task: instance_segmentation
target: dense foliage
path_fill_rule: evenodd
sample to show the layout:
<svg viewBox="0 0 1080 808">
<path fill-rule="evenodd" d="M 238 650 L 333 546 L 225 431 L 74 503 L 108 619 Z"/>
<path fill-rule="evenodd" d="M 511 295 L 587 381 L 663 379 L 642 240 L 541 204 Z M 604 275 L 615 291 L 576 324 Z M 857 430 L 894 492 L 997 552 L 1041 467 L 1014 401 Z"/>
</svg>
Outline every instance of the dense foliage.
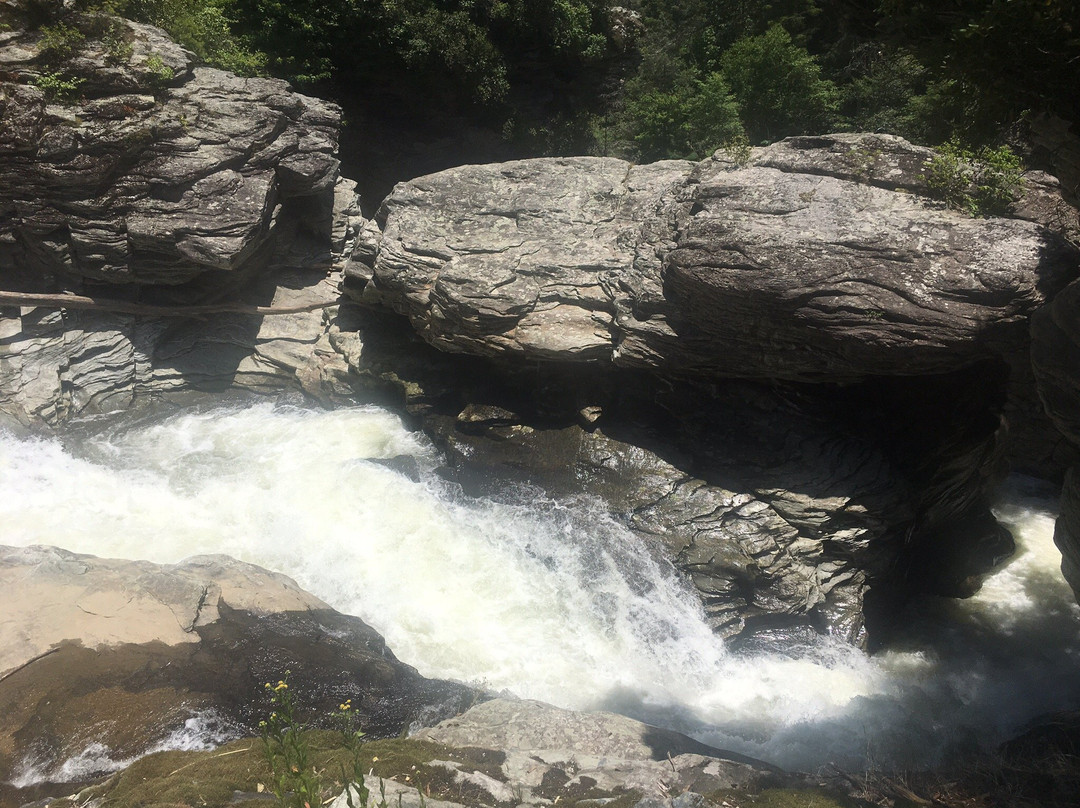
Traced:
<svg viewBox="0 0 1080 808">
<path fill-rule="evenodd" d="M 701 156 L 726 143 L 764 143 L 794 134 L 846 129 L 890 132 L 933 145 L 955 140 L 971 148 L 998 144 L 1006 131 L 1031 111 L 1050 110 L 1072 120 L 1080 119 L 1080 11 L 1077 0 L 634 0 L 617 10 L 600 0 L 82 0 L 165 28 L 204 60 L 244 74 L 278 74 L 310 90 L 329 93 L 360 110 L 409 111 L 429 121 L 439 119 L 498 132 L 522 153 L 596 152 L 642 159 Z"/>
</svg>

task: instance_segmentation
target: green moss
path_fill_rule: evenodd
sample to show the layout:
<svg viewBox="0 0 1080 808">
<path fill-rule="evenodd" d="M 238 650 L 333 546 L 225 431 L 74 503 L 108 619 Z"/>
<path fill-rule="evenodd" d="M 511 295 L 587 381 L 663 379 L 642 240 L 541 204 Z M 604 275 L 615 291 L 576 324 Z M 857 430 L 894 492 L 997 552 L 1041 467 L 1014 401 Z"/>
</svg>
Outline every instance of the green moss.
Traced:
<svg viewBox="0 0 1080 808">
<path fill-rule="evenodd" d="M 79 803 L 91 798 L 99 798 L 111 808 L 137 808 L 158 803 L 215 806 L 223 806 L 230 803 L 235 792 L 256 792 L 259 784 L 268 779 L 269 773 L 259 740 L 250 738 L 231 743 L 210 752 L 161 752 L 144 757 L 105 782 L 84 791 L 74 800 Z M 52 804 L 58 808 L 67 804 L 66 799 Z"/>
<path fill-rule="evenodd" d="M 246 738 L 206 752 L 161 752 L 142 758 L 117 775 L 80 793 L 74 800 L 55 800 L 50 808 L 68 808 L 94 798 L 109 808 L 146 808 L 158 804 L 185 805 L 212 808 L 238 805 L 249 799 L 265 807 L 271 775 L 260 738 Z M 475 786 L 455 784 L 453 771 L 445 767 L 428 765 L 434 760 L 457 762 L 461 770 L 480 772 L 503 781 L 501 767 L 504 757 L 501 753 L 469 748 L 459 749 L 411 739 L 389 739 L 366 742 L 360 751 L 364 770 L 372 772 L 366 781 L 373 794 L 378 795 L 378 778 L 389 779 L 418 788 L 425 796 L 473 804 L 491 804 L 490 795 Z M 349 771 L 353 760 L 338 731 L 314 730 L 304 733 L 314 770 L 320 775 L 324 800 L 343 791 L 342 767 Z"/>
<path fill-rule="evenodd" d="M 707 795 L 708 801 L 718 806 L 726 804 L 740 808 L 859 808 L 865 804 L 844 795 L 830 793 L 822 789 L 810 788 L 767 788 L 756 793 L 736 790 L 722 790 Z"/>
</svg>

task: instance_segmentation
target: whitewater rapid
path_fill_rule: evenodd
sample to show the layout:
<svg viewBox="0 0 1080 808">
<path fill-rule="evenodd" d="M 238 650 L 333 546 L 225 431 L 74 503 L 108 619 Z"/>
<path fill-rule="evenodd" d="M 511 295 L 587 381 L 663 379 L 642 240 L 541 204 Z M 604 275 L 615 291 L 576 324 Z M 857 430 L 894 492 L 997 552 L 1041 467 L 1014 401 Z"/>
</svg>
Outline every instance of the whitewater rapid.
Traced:
<svg viewBox="0 0 1080 808">
<path fill-rule="evenodd" d="M 440 458 L 422 436 L 407 431 L 393 414 L 373 406 L 324 411 L 271 403 L 183 411 L 165 418 L 94 418 L 49 439 L 0 431 L 0 542 L 16 545 L 50 544 L 93 555 L 175 562 L 194 554 L 223 553 L 285 573 L 341 611 L 359 616 L 383 633 L 396 655 L 428 676 L 450 678 L 578 709 L 610 709 L 678 729 L 705 741 L 792 768 L 934 765 L 955 751 L 992 747 L 1043 713 L 1080 707 L 1080 611 L 1056 568 L 1061 560 L 1052 543 L 1054 504 L 1045 491 L 1032 481 L 1014 480 L 997 511 L 1019 540 L 1016 557 L 967 602 L 926 599 L 910 607 L 909 629 L 892 650 L 871 657 L 831 640 L 744 656 L 730 653 L 707 627 L 695 595 L 669 564 L 587 497 L 553 502 L 532 490 L 509 491 L 498 500 L 468 498 L 436 473 Z"/>
</svg>

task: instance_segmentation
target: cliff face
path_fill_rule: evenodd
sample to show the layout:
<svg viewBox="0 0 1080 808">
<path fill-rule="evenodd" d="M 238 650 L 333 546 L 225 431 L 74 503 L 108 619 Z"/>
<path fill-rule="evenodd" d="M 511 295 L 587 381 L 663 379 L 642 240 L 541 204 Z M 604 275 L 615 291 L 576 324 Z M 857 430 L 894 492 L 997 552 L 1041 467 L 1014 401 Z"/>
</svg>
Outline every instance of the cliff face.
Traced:
<svg viewBox="0 0 1080 808">
<path fill-rule="evenodd" d="M 34 31 L 8 12 L 12 28 L 0 34 L 0 280 L 7 291 L 65 291 L 152 305 L 230 302 L 300 305 L 335 298 L 333 285 L 321 285 L 359 215 L 351 184 L 340 180 L 336 155 L 339 112 L 333 105 L 291 92 L 283 81 L 243 78 L 193 64 L 193 57 L 156 29 L 102 13 L 64 14 Z M 21 420 L 58 421 L 79 411 L 123 407 L 142 396 L 188 388 L 263 388 L 335 389 L 329 351 L 313 352 L 323 326 L 319 311 L 263 325 L 261 318 L 219 315 L 194 327 L 191 320 L 8 307 L 0 324 L 5 341 L 0 367 L 3 408 Z"/>
</svg>

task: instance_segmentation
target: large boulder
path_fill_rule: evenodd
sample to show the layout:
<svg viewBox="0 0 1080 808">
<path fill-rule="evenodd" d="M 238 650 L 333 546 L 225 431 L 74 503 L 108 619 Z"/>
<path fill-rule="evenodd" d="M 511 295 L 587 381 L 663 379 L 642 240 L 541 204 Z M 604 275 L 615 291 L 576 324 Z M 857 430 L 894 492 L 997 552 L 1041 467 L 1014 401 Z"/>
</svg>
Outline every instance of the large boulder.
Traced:
<svg viewBox="0 0 1080 808">
<path fill-rule="evenodd" d="M 443 350 L 528 359 L 603 362 L 672 372 L 811 381 L 849 381 L 871 375 L 940 374 L 964 368 L 1027 346 L 1027 317 L 1077 274 L 1078 251 L 1034 222 L 1002 218 L 975 219 L 924 197 L 932 152 L 891 136 L 838 135 L 788 140 L 753 152 L 745 163 L 723 152 L 697 165 L 679 162 L 634 166 L 608 158 L 566 158 L 458 168 L 402 184 L 387 198 L 378 216 L 383 228 L 358 264 L 376 252 L 370 271 L 356 265 L 350 275 L 365 284 L 363 299 L 388 305 L 410 318 L 420 335 Z"/>
<path fill-rule="evenodd" d="M 336 152 L 339 111 L 329 103 L 293 93 L 282 80 L 245 78 L 193 64 L 193 57 L 154 28 L 98 13 L 67 15 L 55 23 L 82 40 L 71 53 L 56 53 L 45 46 L 44 32 L 18 29 L 0 35 L 0 105 L 5 123 L 0 141 L 0 198 L 4 207 L 0 239 L 9 262 L 18 264 L 19 275 L 74 284 L 81 282 L 182 284 L 209 270 L 237 271 L 269 240 L 283 206 L 293 199 L 331 198 L 338 171 Z M 80 83 L 76 92 L 60 96 L 48 79 L 59 75 Z M 119 40 L 127 46 L 120 59 L 110 52 L 108 43 Z"/>
<path fill-rule="evenodd" d="M 1057 452 L 1035 405 L 1027 356 L 1029 318 L 1077 274 L 1080 256 L 1063 231 L 1039 224 L 1061 199 L 1051 179 L 1034 176 L 1014 218 L 973 218 L 932 199 L 931 151 L 890 135 L 836 135 L 790 139 L 737 157 L 723 150 L 700 164 L 675 161 L 640 167 L 607 158 L 542 159 L 453 169 L 398 185 L 363 232 L 346 273 L 346 288 L 357 301 L 406 315 L 419 337 L 447 356 L 443 377 L 400 357 L 384 340 L 330 335 L 358 376 L 376 377 L 401 387 L 408 405 L 458 468 L 478 479 L 491 470 L 562 495 L 582 490 L 600 495 L 636 529 L 655 538 L 698 587 L 714 624 L 725 636 L 809 626 L 863 642 L 865 602 L 872 590 L 883 615 L 905 591 L 970 595 L 983 573 L 1012 551 L 1011 537 L 995 523 L 987 503 L 1005 468 L 1009 415 L 1044 444 L 1031 457 Z"/>
<path fill-rule="evenodd" d="M 396 735 L 422 717 L 453 715 L 475 696 L 465 686 L 424 679 L 412 668 L 398 661 L 378 633 L 356 618 L 340 614 L 283 576 L 222 556 L 201 556 L 173 565 L 96 558 L 49 547 L 1 548 L 0 556 L 0 781 L 26 787 L 45 782 L 84 781 L 155 749 L 216 743 L 258 731 L 257 724 L 270 710 L 263 685 L 287 677 L 305 716 L 328 714 L 350 698 L 372 735 Z"/>
</svg>

